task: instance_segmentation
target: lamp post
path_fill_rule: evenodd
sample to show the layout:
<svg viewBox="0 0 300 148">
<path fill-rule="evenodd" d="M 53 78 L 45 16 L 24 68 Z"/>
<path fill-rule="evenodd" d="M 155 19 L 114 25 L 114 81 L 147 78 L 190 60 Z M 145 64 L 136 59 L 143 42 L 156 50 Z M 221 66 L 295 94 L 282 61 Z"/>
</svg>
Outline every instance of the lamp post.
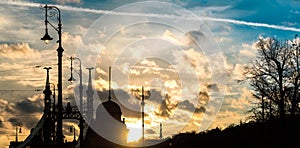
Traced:
<svg viewBox="0 0 300 148">
<path fill-rule="evenodd" d="M 15 140 L 17 144 L 18 142 L 18 133 L 22 133 L 21 129 L 22 125 L 21 122 L 17 122 L 16 125 L 16 135 Z M 18 129 L 19 127 L 19 131 Z"/>
<path fill-rule="evenodd" d="M 46 5 L 43 7 L 45 10 L 45 35 L 40 39 L 45 41 L 45 43 L 49 43 L 49 41 L 53 39 L 53 38 L 49 36 L 47 26 L 48 24 L 57 31 L 58 35 L 58 42 L 57 40 L 58 46 L 57 50 L 58 62 L 58 81 L 57 85 L 58 87 L 57 106 L 57 131 L 56 136 L 57 134 L 57 147 L 63 147 L 63 142 L 62 119 L 62 108 L 63 110 L 62 101 L 62 58 L 64 49 L 62 47 L 62 33 L 61 14 L 59 9 L 55 6 L 50 6 Z M 47 18 L 47 17 L 57 16 L 58 23 L 58 27 L 56 27 L 49 22 Z M 51 10 L 55 13 L 49 13 L 48 15 L 48 8 L 51 12 Z"/>
<path fill-rule="evenodd" d="M 72 73 L 73 69 L 72 64 L 73 60 L 78 60 L 79 62 L 79 72 L 78 72 L 74 70 L 79 76 L 80 80 L 79 89 L 80 101 L 79 110 L 82 114 L 83 112 L 83 92 L 82 79 L 82 75 L 81 60 L 79 58 L 75 57 L 70 57 L 71 63 L 71 69 L 70 67 L 71 71 L 71 77 L 67 80 L 71 82 L 77 80 L 73 78 L 73 74 Z"/>
<path fill-rule="evenodd" d="M 79 58 L 75 57 L 70 57 L 71 63 L 71 68 L 70 66 L 71 71 L 71 75 L 69 79 L 67 80 L 71 82 L 74 81 L 75 81 L 75 80 L 72 73 L 73 69 L 73 63 L 72 65 L 73 60 L 78 60 L 79 62 L 79 71 L 78 73 L 75 69 L 74 71 L 78 74 L 80 79 L 79 90 L 80 99 L 79 108 L 79 114 L 81 114 L 80 122 L 79 126 L 80 128 L 80 132 L 79 136 L 80 142 L 82 145 L 83 135 L 83 121 L 82 117 L 83 109 L 83 94 L 82 77 L 82 71 L 81 60 Z M 75 135 L 74 136 L 75 138 Z"/>
</svg>

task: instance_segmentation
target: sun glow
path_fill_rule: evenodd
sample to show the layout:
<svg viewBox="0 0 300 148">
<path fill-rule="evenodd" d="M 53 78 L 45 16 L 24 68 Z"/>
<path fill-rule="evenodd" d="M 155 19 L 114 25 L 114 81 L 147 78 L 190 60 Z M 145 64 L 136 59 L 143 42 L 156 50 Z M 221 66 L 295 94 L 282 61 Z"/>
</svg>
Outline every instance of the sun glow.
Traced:
<svg viewBox="0 0 300 148">
<path fill-rule="evenodd" d="M 129 130 L 127 141 L 128 142 L 136 142 L 141 139 L 142 135 L 142 131 L 141 124 L 140 122 L 131 123 L 127 122 L 126 125 L 127 123 L 127 127 Z"/>
</svg>

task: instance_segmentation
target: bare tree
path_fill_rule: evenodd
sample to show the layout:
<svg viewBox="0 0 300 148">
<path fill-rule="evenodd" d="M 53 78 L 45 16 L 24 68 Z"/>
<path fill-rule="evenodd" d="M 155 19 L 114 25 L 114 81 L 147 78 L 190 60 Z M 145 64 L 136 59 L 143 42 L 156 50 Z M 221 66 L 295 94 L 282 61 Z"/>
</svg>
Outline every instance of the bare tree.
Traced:
<svg viewBox="0 0 300 148">
<path fill-rule="evenodd" d="M 296 39 L 291 42 L 279 42 L 278 40 L 270 38 L 265 39 L 260 39 L 257 43 L 257 50 L 258 50 L 256 58 L 246 67 L 245 74 L 246 79 L 244 80 L 249 80 L 250 85 L 253 89 L 255 93 L 253 95 L 260 101 L 261 105 L 261 118 L 263 121 L 266 115 L 272 116 L 278 114 L 280 119 L 284 119 L 288 110 L 291 115 L 294 115 L 298 109 L 299 97 L 299 86 L 300 72 L 299 61 L 300 63 L 299 51 L 300 49 L 299 44 L 295 44 Z M 266 114 L 266 108 L 269 108 L 269 114 Z M 269 102 L 269 106 L 265 103 Z"/>
<path fill-rule="evenodd" d="M 290 96 L 290 102 L 291 106 L 290 110 L 291 116 L 294 116 L 296 112 L 299 108 L 298 109 L 299 100 L 299 96 L 300 78 L 300 46 L 298 41 L 297 35 L 295 35 L 295 38 L 293 42 L 292 42 L 291 50 L 292 49 L 291 55 L 292 53 L 292 57 L 290 60 L 290 67 L 291 65 L 290 72 L 290 83 L 292 87 L 291 89 Z"/>
</svg>

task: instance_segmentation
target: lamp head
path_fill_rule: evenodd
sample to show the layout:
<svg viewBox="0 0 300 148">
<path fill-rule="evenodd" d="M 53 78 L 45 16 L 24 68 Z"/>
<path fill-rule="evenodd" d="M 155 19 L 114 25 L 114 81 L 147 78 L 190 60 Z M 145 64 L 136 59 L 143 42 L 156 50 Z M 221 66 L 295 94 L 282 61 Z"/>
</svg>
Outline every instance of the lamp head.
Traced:
<svg viewBox="0 0 300 148">
<path fill-rule="evenodd" d="M 51 40 L 54 38 L 50 37 L 50 35 L 48 33 L 47 29 L 45 33 L 45 35 L 40 39 L 43 40 L 47 45 L 50 41 Z"/>
<path fill-rule="evenodd" d="M 71 134 L 73 131 L 73 126 L 69 126 L 69 130 Z"/>
<path fill-rule="evenodd" d="M 71 75 L 69 79 L 67 80 L 71 82 L 76 81 L 75 77 L 74 79 L 72 72 Z"/>
<path fill-rule="evenodd" d="M 19 133 L 22 133 L 22 130 L 20 126 L 19 129 Z"/>
</svg>

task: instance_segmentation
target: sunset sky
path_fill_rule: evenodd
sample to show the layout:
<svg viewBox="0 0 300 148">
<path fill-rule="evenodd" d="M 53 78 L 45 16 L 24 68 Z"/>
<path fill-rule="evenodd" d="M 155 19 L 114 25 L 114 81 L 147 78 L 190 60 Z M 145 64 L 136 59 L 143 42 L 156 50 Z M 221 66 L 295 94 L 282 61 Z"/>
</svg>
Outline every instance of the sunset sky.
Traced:
<svg viewBox="0 0 300 148">
<path fill-rule="evenodd" d="M 68 82 L 70 75 L 70 62 L 69 57 L 73 56 L 81 59 L 84 86 L 88 83 L 88 67 L 94 67 L 93 74 L 93 86 L 96 92 L 94 96 L 94 111 L 102 101 L 107 101 L 108 79 L 108 67 L 112 66 L 112 86 L 114 94 L 113 100 L 120 105 L 129 131 L 129 141 L 136 140 L 141 137 L 141 124 L 139 95 L 131 90 L 137 90 L 144 86 L 146 91 L 151 95 L 146 99 L 145 112 L 145 130 L 146 138 L 157 139 L 159 135 L 159 123 L 163 124 L 163 136 L 167 137 L 181 132 L 194 131 L 200 131 L 217 127 L 224 128 L 231 124 L 237 124 L 241 121 L 246 122 L 247 113 L 254 101 L 251 95 L 250 87 L 246 84 L 240 84 L 236 81 L 243 78 L 243 67 L 255 57 L 256 53 L 255 42 L 260 38 L 274 37 L 280 40 L 292 40 L 300 31 L 299 17 L 300 13 L 300 0 L 229 0 L 225 1 L 209 0 L 173 0 L 153 1 L 131 0 L 0 0 L 0 147 L 7 147 L 10 141 L 15 140 L 15 126 L 16 122 L 22 122 L 22 132 L 19 139 L 23 141 L 41 117 L 43 109 L 43 94 L 46 72 L 43 68 L 51 65 L 50 76 L 51 83 L 57 85 L 57 32 L 48 24 L 49 34 L 55 39 L 47 45 L 40 39 L 45 33 L 45 11 L 39 7 L 46 4 L 57 6 L 61 11 L 63 28 L 62 41 L 64 50 L 63 57 L 63 95 L 64 102 L 78 102 L 78 93 L 77 88 L 79 81 L 79 75 L 73 72 L 76 81 L 72 83 Z M 47 19 L 57 28 L 57 20 L 55 16 Z M 79 62 L 74 60 L 74 70 L 79 71 Z M 86 98 L 85 91 L 84 87 L 84 99 Z"/>
</svg>

